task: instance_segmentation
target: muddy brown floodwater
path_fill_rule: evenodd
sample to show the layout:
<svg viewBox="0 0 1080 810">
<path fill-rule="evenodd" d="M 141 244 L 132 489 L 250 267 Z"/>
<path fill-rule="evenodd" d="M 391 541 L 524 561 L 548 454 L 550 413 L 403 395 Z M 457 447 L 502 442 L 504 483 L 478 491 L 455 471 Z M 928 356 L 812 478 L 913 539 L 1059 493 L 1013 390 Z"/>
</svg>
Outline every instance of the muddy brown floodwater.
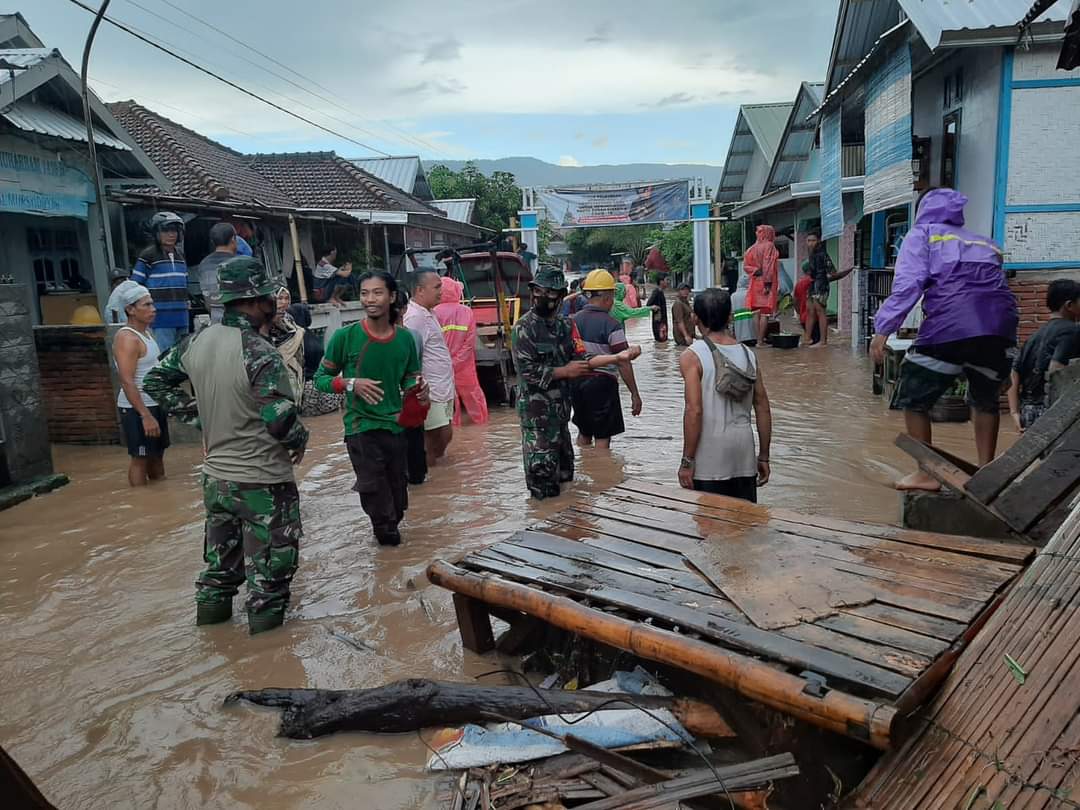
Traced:
<svg viewBox="0 0 1080 810">
<path fill-rule="evenodd" d="M 136 492 L 126 487 L 124 451 L 119 448 L 55 448 L 56 469 L 72 476 L 70 486 L 7 510 L 0 517 L 0 624 L 4 653 L 0 661 L 0 741 L 59 808 L 375 808 L 382 810 L 434 807 L 439 782 L 422 769 L 428 753 L 415 735 L 385 736 L 342 734 L 307 743 L 276 738 L 278 713 L 246 707 L 222 708 L 222 698 L 233 689 L 271 687 L 367 688 L 411 676 L 466 680 L 500 665 L 461 649 L 449 595 L 427 584 L 423 571 L 433 557 L 455 558 L 629 476 L 673 483 L 681 450 L 681 387 L 674 345 L 655 347 L 646 321 L 630 324 L 631 338 L 645 347 L 635 367 L 646 409 L 640 418 L 627 418 L 627 434 L 615 440 L 611 454 L 580 450 L 577 480 L 561 498 L 540 504 L 525 497 L 517 420 L 511 409 L 495 408 L 489 426 L 462 428 L 455 437 L 446 463 L 412 493 L 402 548 L 377 549 L 355 493 L 337 415 L 308 420 L 313 440 L 299 474 L 305 537 L 285 628 L 249 638 L 242 613 L 225 626 L 194 627 L 193 581 L 201 565 L 201 503 L 197 486 L 199 453 L 195 446 L 173 447 L 166 458 L 168 481 Z M 773 480 L 759 495 L 765 504 L 860 520 L 895 523 L 898 497 L 887 484 L 910 466 L 892 443 L 903 422 L 869 391 L 869 361 L 840 344 L 823 351 L 759 351 L 774 414 Z M 970 425 L 940 427 L 936 443 L 971 458 Z M 360 652 L 330 633 L 333 628 L 375 648 Z"/>
</svg>

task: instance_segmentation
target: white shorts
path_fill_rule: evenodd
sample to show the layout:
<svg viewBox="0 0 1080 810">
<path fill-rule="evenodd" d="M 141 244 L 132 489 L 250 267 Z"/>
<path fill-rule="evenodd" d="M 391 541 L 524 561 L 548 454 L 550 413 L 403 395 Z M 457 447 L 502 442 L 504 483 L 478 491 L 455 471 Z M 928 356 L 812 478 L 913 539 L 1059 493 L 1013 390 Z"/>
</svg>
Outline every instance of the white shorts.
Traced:
<svg viewBox="0 0 1080 810">
<path fill-rule="evenodd" d="M 432 400 L 429 411 L 424 424 L 424 430 L 434 430 L 448 426 L 452 423 L 454 411 L 454 401 L 440 401 Z"/>
</svg>

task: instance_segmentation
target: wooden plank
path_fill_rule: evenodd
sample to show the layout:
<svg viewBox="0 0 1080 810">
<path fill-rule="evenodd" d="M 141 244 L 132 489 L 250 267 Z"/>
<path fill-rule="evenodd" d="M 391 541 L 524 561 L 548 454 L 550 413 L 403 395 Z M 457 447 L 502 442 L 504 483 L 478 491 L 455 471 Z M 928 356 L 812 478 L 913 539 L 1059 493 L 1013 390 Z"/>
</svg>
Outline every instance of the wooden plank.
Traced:
<svg viewBox="0 0 1080 810">
<path fill-rule="evenodd" d="M 931 637 L 950 644 L 963 633 L 966 627 L 964 623 L 905 609 L 891 605 L 876 602 L 870 604 L 840 610 L 840 614 L 863 618 Z"/>
<path fill-rule="evenodd" d="M 1018 564 L 978 558 L 948 549 L 936 549 L 926 546 L 915 546 L 890 539 L 870 536 L 854 532 L 826 529 L 773 517 L 766 525 L 783 533 L 842 545 L 850 548 L 871 549 L 877 552 L 899 555 L 906 561 L 913 560 L 922 564 L 929 564 L 963 572 L 989 582 L 1001 583 L 1002 578 L 1010 578 L 1020 569 Z M 691 515 L 696 525 L 702 517 L 708 517 L 747 527 L 758 527 L 763 525 L 759 517 L 747 515 L 744 511 L 710 505 L 690 504 L 679 501 L 660 502 L 621 495 L 611 496 L 606 493 L 590 502 L 590 506 L 608 506 L 618 511 L 634 509 L 632 504 Z M 663 519 L 665 513 L 653 511 L 658 520 Z"/>
<path fill-rule="evenodd" d="M 994 570 L 979 570 L 970 559 L 952 553 L 916 555 L 909 554 L 903 545 L 851 536 L 850 542 L 842 535 L 802 526 L 798 534 L 790 530 L 794 525 L 772 521 L 765 526 L 747 524 L 729 520 L 727 515 L 702 512 L 692 516 L 673 510 L 627 503 L 617 508 L 601 495 L 593 505 L 572 507 L 569 511 L 629 522 L 642 526 L 663 526 L 664 536 L 677 532 L 700 542 L 692 544 L 680 544 L 680 548 L 704 554 L 705 561 L 713 548 L 722 549 L 725 536 L 739 536 L 741 532 L 750 531 L 785 537 L 782 548 L 793 551 L 806 549 L 823 558 L 859 562 L 889 570 L 902 571 L 940 585 L 947 584 L 960 586 L 949 592 L 988 598 L 1018 571 L 1017 567 L 982 561 L 983 566 L 994 566 Z M 674 522 L 675 515 L 691 524 Z M 754 554 L 754 546 L 748 546 L 747 553 Z M 709 543 L 714 539 L 720 540 L 722 544 Z M 699 566 L 703 560 L 692 558 Z"/>
<path fill-rule="evenodd" d="M 1080 419 L 1080 396 L 1069 396 L 1061 399 L 1050 408 L 1029 428 L 1025 431 L 1017 442 L 999 457 L 973 475 L 967 485 L 967 491 L 975 498 L 984 503 L 988 503 L 1000 493 L 1032 464 L 1055 442 Z"/>
<path fill-rule="evenodd" d="M 820 624 L 804 624 L 783 628 L 777 631 L 782 636 L 836 652 L 852 658 L 900 673 L 914 679 L 930 665 L 932 658 L 882 644 L 878 644 L 833 632 Z"/>
<path fill-rule="evenodd" d="M 840 543 L 829 543 L 805 537 L 796 538 L 777 532 L 779 550 L 786 558 L 807 557 L 808 568 L 818 558 L 837 570 L 848 570 L 840 565 L 856 565 L 879 570 L 883 575 L 900 577 L 927 590 L 976 600 L 981 603 L 997 592 L 1010 577 L 983 577 L 954 568 L 938 567 L 880 553 L 872 549 L 850 549 Z M 673 528 L 653 529 L 664 516 L 656 514 L 638 515 L 635 510 L 626 509 L 622 514 L 614 510 L 580 505 L 567 512 L 581 514 L 584 523 L 592 523 L 598 517 L 627 526 L 635 526 L 653 533 L 653 542 L 676 545 Z M 724 588 L 723 575 L 717 571 L 712 554 L 722 555 L 729 550 L 724 538 L 716 534 L 706 538 L 699 534 L 676 544 L 678 548 L 683 549 L 697 567 L 701 568 L 715 585 Z M 762 540 L 755 549 L 755 543 L 745 543 L 746 555 L 761 554 L 760 559 L 770 552 Z M 770 531 L 770 527 L 758 526 L 751 529 L 762 534 Z M 712 518 L 696 518 L 700 524 Z M 793 572 L 806 577 L 806 570 Z"/>
<path fill-rule="evenodd" d="M 1063 441 L 1053 449 L 1048 457 L 1025 477 L 1010 484 L 994 501 L 994 508 L 1018 531 L 1024 532 L 1035 523 L 1039 517 L 1067 493 L 1075 489 L 1080 479 L 1080 424 L 1076 424 L 1067 432 Z"/>
<path fill-rule="evenodd" d="M 488 652 L 496 648 L 489 614 L 486 607 L 483 603 L 458 593 L 453 593 L 453 602 L 463 645 L 467 649 L 480 654 Z"/>
<path fill-rule="evenodd" d="M 615 486 L 614 491 L 627 493 L 641 497 L 652 497 L 663 503 L 675 501 L 739 510 L 762 521 L 777 518 L 820 528 L 854 533 L 876 538 L 892 540 L 933 549 L 952 551 L 976 557 L 1023 565 L 1033 553 L 1029 546 L 956 535 L 948 535 L 858 522 L 801 513 L 754 504 L 723 496 L 683 489 L 679 487 L 632 479 Z"/>
<path fill-rule="evenodd" d="M 657 598 L 632 591 L 605 586 L 596 581 L 530 566 L 515 561 L 507 563 L 485 553 L 471 556 L 462 562 L 505 576 L 554 586 L 573 594 L 667 622 L 700 634 L 723 646 L 763 656 L 801 670 L 808 669 L 839 681 L 895 700 L 912 681 L 909 677 L 766 631 Z"/>
<path fill-rule="evenodd" d="M 949 648 L 949 643 L 940 639 L 860 616 L 853 613 L 839 613 L 816 622 L 819 626 L 860 639 L 883 644 L 933 659 Z"/>
<path fill-rule="evenodd" d="M 889 572 L 888 578 L 882 578 L 881 573 L 871 568 L 852 565 L 842 565 L 843 570 L 871 580 L 882 593 L 878 600 L 903 608 L 966 623 L 980 610 L 984 602 L 929 589 L 935 585 L 924 580 L 913 579 L 901 573 Z M 652 542 L 663 544 L 667 536 L 656 531 L 631 524 L 594 518 L 586 523 L 583 518 L 575 526 L 597 532 L 614 535 L 619 534 L 625 538 L 645 543 Z M 572 520 L 568 513 L 561 513 L 552 519 Z"/>
<path fill-rule="evenodd" d="M 666 551 L 649 545 L 599 535 L 595 536 L 588 536 L 566 524 L 555 521 L 547 521 L 532 527 L 547 534 L 561 536 L 567 539 L 579 541 L 591 546 L 607 550 L 635 560 L 646 562 L 658 567 L 684 571 L 689 570 L 684 557 L 680 553 Z"/>
<path fill-rule="evenodd" d="M 942 484 L 961 494 L 966 494 L 965 486 L 970 481 L 971 475 L 967 473 L 943 457 L 936 448 L 906 434 L 898 434 L 894 444 L 914 459 L 922 470 L 930 474 Z"/>
</svg>

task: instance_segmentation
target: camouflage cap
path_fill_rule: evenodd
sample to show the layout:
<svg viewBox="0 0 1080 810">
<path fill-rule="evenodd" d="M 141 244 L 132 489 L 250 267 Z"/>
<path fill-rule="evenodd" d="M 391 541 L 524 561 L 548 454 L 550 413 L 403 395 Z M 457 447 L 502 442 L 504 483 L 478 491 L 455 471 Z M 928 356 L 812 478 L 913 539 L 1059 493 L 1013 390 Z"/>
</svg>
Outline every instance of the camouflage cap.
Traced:
<svg viewBox="0 0 1080 810">
<path fill-rule="evenodd" d="M 220 300 L 222 304 L 238 300 L 275 295 L 281 285 L 280 281 L 272 276 L 258 260 L 250 257 L 237 257 L 221 263 L 217 271 Z"/>
<path fill-rule="evenodd" d="M 564 275 L 562 271 L 556 267 L 550 266 L 541 266 L 534 277 L 530 284 L 532 286 L 555 290 L 566 290 L 568 286 Z"/>
</svg>

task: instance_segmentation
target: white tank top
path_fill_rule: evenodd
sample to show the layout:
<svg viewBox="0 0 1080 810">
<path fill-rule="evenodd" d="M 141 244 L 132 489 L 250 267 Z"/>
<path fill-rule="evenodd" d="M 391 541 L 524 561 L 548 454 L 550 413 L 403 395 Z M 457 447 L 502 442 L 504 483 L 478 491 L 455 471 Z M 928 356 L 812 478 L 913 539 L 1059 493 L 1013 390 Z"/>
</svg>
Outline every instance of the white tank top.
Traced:
<svg viewBox="0 0 1080 810">
<path fill-rule="evenodd" d="M 134 381 L 139 392 L 143 404 L 148 407 L 157 406 L 156 402 L 144 392 L 143 383 L 145 375 L 155 364 L 160 351 L 155 339 L 148 334 L 144 334 L 131 327 L 123 326 L 120 331 L 126 330 L 135 334 L 144 342 L 146 349 L 145 354 L 138 359 L 134 377 Z M 125 408 L 131 408 L 132 406 L 123 389 L 121 387 L 117 400 L 118 407 Z"/>
<path fill-rule="evenodd" d="M 711 352 L 703 341 L 696 340 L 688 349 L 696 354 L 702 366 L 702 394 L 703 406 L 701 435 L 695 457 L 694 479 L 703 480 L 726 480 L 731 478 L 755 476 L 757 472 L 755 441 L 751 424 L 752 390 L 741 402 L 715 393 L 715 365 Z M 746 370 L 748 366 L 756 371 L 757 366 L 755 354 L 741 345 L 717 345 L 717 349 L 736 367 Z"/>
</svg>

